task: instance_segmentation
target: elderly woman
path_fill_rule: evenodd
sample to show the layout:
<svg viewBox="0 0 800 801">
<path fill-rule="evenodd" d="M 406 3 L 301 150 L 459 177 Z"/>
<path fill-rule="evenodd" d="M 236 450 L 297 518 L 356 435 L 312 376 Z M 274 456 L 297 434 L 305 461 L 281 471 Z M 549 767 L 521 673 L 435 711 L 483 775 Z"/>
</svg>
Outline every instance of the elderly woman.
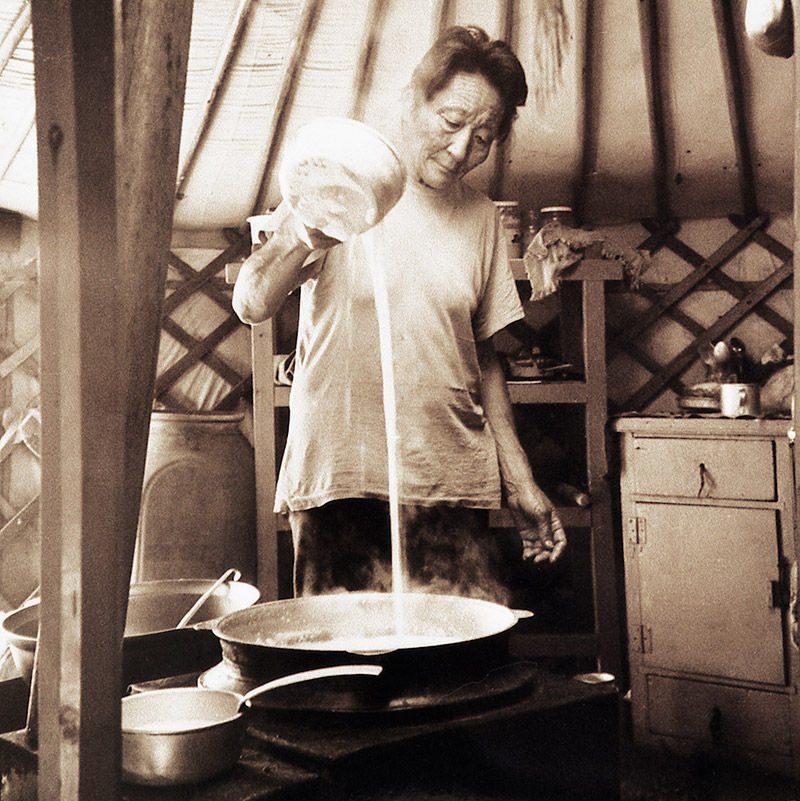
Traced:
<svg viewBox="0 0 800 801">
<path fill-rule="evenodd" d="M 508 46 L 475 27 L 450 28 L 423 57 L 403 94 L 401 127 L 395 139 L 408 176 L 401 200 L 372 231 L 340 243 L 317 230 L 302 229 L 284 203 L 278 210 L 279 223 L 271 239 L 245 261 L 234 288 L 234 308 L 243 322 L 258 323 L 273 315 L 293 289 L 301 286 L 301 306 L 288 439 L 277 486 L 276 509 L 289 514 L 295 552 L 295 594 L 300 595 L 346 590 L 389 590 L 392 584 L 387 453 L 378 326 L 369 259 L 380 253 L 389 300 L 395 373 L 400 511 L 405 566 L 411 586 L 508 602 L 504 572 L 508 554 L 488 524 L 489 510 L 506 502 L 520 529 L 516 558 L 555 561 L 567 545 L 563 528 L 553 506 L 537 485 L 516 433 L 504 375 L 492 342 L 493 335 L 524 316 L 492 201 L 462 180 L 488 157 L 493 144 L 508 138 L 518 106 L 525 103 L 527 88 L 523 67 Z"/>
</svg>

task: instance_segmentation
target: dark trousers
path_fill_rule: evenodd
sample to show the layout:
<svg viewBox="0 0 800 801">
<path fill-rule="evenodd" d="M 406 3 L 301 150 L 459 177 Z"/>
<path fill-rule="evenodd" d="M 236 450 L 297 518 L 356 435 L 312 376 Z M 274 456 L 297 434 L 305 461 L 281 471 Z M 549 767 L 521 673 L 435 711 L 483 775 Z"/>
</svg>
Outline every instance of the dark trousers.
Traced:
<svg viewBox="0 0 800 801">
<path fill-rule="evenodd" d="M 315 595 L 338 591 L 390 591 L 392 587 L 391 533 L 388 502 L 371 499 L 345 499 L 289 515 L 294 547 L 294 591 L 296 596 Z M 514 546 L 488 528 L 488 511 L 451 506 L 424 507 L 403 505 L 400 510 L 402 540 L 407 589 L 482 598 L 505 604 L 508 600 L 506 566 Z"/>
</svg>

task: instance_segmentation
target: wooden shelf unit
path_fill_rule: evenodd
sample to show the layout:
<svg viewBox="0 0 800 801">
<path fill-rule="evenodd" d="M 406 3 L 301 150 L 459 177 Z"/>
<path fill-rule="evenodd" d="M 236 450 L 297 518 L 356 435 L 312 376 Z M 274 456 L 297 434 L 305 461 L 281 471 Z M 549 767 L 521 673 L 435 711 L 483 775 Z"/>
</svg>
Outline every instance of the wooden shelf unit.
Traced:
<svg viewBox="0 0 800 801">
<path fill-rule="evenodd" d="M 591 497 L 591 507 L 566 507 L 559 510 L 566 527 L 583 528 L 589 530 L 593 587 L 594 631 L 565 634 L 539 634 L 522 620 L 513 644 L 521 656 L 541 657 L 554 656 L 596 657 L 598 669 L 617 674 L 622 666 L 621 628 L 617 597 L 616 564 L 607 453 L 608 423 L 605 336 L 605 281 L 623 279 L 622 264 L 612 260 L 585 258 L 561 274 L 565 290 L 577 289 L 581 298 L 577 306 L 582 319 L 567 329 L 580 334 L 580 342 L 567 346 L 579 349 L 585 380 L 553 381 L 511 380 L 508 387 L 513 404 L 570 404 L 584 407 L 588 491 Z M 280 356 L 274 353 L 275 337 L 272 320 L 253 327 L 252 346 L 254 405 L 254 431 L 257 490 L 258 580 L 264 599 L 277 598 L 279 593 L 278 556 L 278 535 L 288 529 L 285 518 L 272 512 L 277 471 L 275 411 L 289 404 L 290 387 L 274 383 L 275 365 Z M 492 525 L 503 528 L 511 525 L 510 514 L 504 509 L 491 516 Z M 527 280 L 523 260 L 514 258 L 511 263 L 517 281 Z"/>
</svg>

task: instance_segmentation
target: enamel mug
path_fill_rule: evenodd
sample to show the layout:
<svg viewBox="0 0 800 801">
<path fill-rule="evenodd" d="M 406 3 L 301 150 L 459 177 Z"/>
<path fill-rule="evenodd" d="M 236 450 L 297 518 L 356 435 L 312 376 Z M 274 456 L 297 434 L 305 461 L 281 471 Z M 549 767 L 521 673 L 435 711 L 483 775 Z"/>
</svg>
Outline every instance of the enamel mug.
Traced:
<svg viewBox="0 0 800 801">
<path fill-rule="evenodd" d="M 722 383 L 720 387 L 720 410 L 722 415 L 729 418 L 746 417 L 757 417 L 761 416 L 759 385 L 742 383 Z"/>
</svg>

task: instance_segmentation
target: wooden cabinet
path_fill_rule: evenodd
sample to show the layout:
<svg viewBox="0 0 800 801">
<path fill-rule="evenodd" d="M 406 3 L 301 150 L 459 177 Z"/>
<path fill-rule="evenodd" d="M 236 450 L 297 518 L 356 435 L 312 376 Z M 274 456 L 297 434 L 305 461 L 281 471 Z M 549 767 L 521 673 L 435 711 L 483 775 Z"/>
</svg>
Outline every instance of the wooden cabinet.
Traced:
<svg viewBox="0 0 800 801">
<path fill-rule="evenodd" d="M 800 747 L 797 647 L 793 644 L 789 613 L 791 568 L 794 564 L 793 464 L 789 421 L 630 417 L 617 420 L 614 427 L 621 437 L 621 499 L 631 696 L 635 739 L 643 744 L 666 744 L 680 751 L 706 750 L 789 773 L 797 773 Z"/>
</svg>

